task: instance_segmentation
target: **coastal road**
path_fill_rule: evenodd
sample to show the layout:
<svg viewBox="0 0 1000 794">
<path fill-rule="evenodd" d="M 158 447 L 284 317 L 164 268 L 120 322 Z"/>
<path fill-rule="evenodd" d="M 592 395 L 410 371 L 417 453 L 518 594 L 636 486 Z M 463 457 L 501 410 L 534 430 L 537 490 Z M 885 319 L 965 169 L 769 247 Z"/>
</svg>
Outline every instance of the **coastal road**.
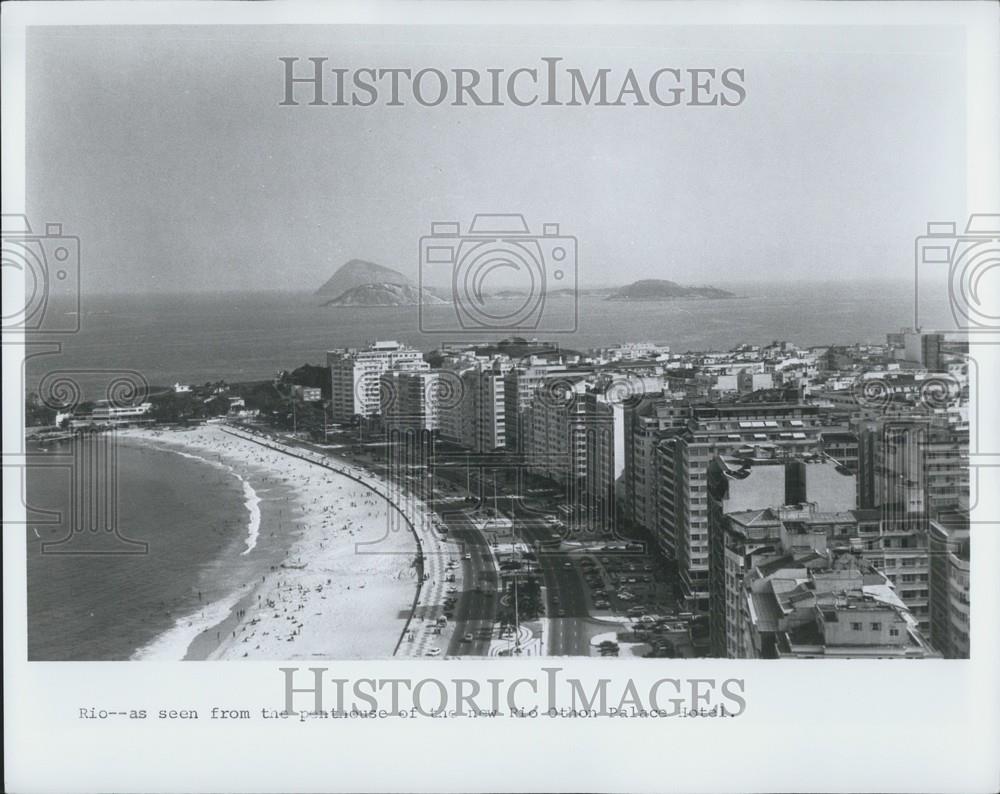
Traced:
<svg viewBox="0 0 1000 794">
<path fill-rule="evenodd" d="M 589 639 L 592 633 L 588 628 L 593 622 L 590 616 L 590 603 L 582 573 L 573 556 L 559 549 L 548 550 L 543 547 L 539 554 L 539 565 L 546 597 L 546 616 L 549 621 L 546 654 L 554 656 L 590 656 Z M 541 518 L 516 518 L 517 534 L 530 545 L 549 538 L 552 530 Z"/>
<path fill-rule="evenodd" d="M 463 506 L 470 507 L 476 502 L 487 507 L 494 493 L 499 497 L 498 503 L 516 511 L 517 501 L 504 492 L 500 482 L 495 489 L 492 477 L 487 479 L 479 469 L 471 470 L 457 462 L 434 468 L 433 503 L 448 526 L 449 537 L 462 543 L 462 584 L 460 592 L 453 594 L 456 600 L 453 612 L 453 633 L 446 652 L 447 656 L 484 656 L 488 654 L 499 604 L 498 577 L 488 540 L 460 509 L 449 508 L 448 501 L 458 495 L 471 498 L 474 502 L 463 502 Z M 555 548 L 541 550 L 538 560 L 545 596 L 546 615 L 549 625 L 546 654 L 560 656 L 590 656 L 590 636 L 607 626 L 590 617 L 590 602 L 583 576 L 574 556 Z M 536 542 L 548 540 L 552 533 L 551 527 L 534 512 L 526 516 L 514 516 L 517 537 L 537 549 Z M 420 492 L 425 486 L 418 474 L 407 475 L 410 486 Z M 386 468 L 373 461 L 367 464 L 377 471 Z M 467 633 L 472 635 L 472 641 L 464 640 Z M 472 493 L 465 489 L 471 485 Z"/>
<path fill-rule="evenodd" d="M 537 557 L 545 595 L 546 617 L 549 622 L 546 653 L 550 655 L 590 656 L 590 636 L 610 627 L 590 617 L 590 602 L 583 576 L 574 556 L 556 548 L 543 550 Z M 489 598 L 478 596 L 467 588 L 456 608 L 455 618 L 458 622 L 448 655 L 483 655 L 488 648 L 488 643 L 462 643 L 463 635 L 471 632 L 476 638 L 478 629 L 495 619 L 497 607 L 495 595 L 497 588 L 495 569 L 489 557 L 488 543 L 482 532 L 474 529 L 466 516 L 449 521 L 449 525 L 455 527 L 454 536 L 466 541 L 475 561 L 483 558 L 484 564 L 466 572 L 465 580 L 473 588 L 477 581 L 483 581 L 485 588 L 492 594 Z M 552 529 L 536 512 L 524 516 L 516 515 L 518 500 L 505 493 L 499 477 L 495 491 L 493 478 L 478 468 L 468 469 L 458 461 L 444 466 L 435 466 L 435 479 L 448 481 L 463 494 L 477 498 L 481 506 L 492 506 L 494 492 L 501 511 L 506 507 L 514 509 L 516 537 L 532 546 L 551 537 Z M 471 485 L 472 494 L 465 490 Z"/>
<path fill-rule="evenodd" d="M 419 495 L 437 513 L 447 526 L 449 539 L 460 542 L 460 550 L 456 554 L 462 570 L 460 591 L 450 595 L 456 600 L 452 614 L 452 635 L 447 648 L 442 648 L 446 656 L 486 656 L 489 650 L 498 607 L 498 577 L 489 545 L 482 532 L 476 529 L 463 510 L 473 506 L 465 489 L 465 470 L 450 472 L 429 484 L 424 478 L 427 472 L 416 467 L 411 470 L 392 469 L 376 457 L 362 462 L 353 455 L 347 453 L 342 459 L 357 462 L 384 478 L 403 478 L 399 484 Z M 331 452 L 302 441 L 299 445 L 327 454 Z M 467 633 L 472 635 L 472 641 L 464 640 Z"/>
<path fill-rule="evenodd" d="M 457 598 L 454 614 L 454 632 L 447 651 L 448 656 L 484 656 L 488 653 L 498 606 L 498 579 L 489 545 L 482 533 L 474 527 L 468 517 L 460 513 L 446 513 L 445 518 L 451 538 L 461 542 L 463 549 L 463 588 Z M 473 640 L 467 642 L 464 638 L 466 634 L 473 634 Z"/>
</svg>

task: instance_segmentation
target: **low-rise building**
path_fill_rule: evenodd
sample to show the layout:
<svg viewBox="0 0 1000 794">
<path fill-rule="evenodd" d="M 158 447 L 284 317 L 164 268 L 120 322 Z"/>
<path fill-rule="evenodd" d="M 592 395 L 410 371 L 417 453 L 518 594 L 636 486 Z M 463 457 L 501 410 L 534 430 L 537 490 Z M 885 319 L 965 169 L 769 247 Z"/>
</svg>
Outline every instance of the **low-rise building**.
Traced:
<svg viewBox="0 0 1000 794">
<path fill-rule="evenodd" d="M 920 631 L 916 621 L 896 595 L 884 576 L 852 554 L 837 555 L 829 551 L 789 553 L 754 567 L 746 577 L 741 601 L 744 638 L 741 647 L 746 658 L 778 659 L 789 658 L 939 658 L 938 654 Z"/>
<path fill-rule="evenodd" d="M 854 524 L 853 516 L 848 511 L 855 507 L 855 479 L 853 474 L 824 456 L 817 454 L 786 458 L 747 449 L 738 457 L 717 456 L 709 463 L 708 476 L 710 559 L 709 563 L 710 631 L 714 655 L 740 658 L 744 655 L 740 601 L 743 579 L 758 558 L 772 557 L 782 551 L 826 550 L 826 537 L 844 535 L 842 528 Z"/>
<path fill-rule="evenodd" d="M 292 390 L 295 398 L 302 402 L 318 402 L 322 400 L 322 390 L 318 387 L 314 387 L 299 385 L 295 385 Z"/>
<path fill-rule="evenodd" d="M 143 402 L 137 405 L 117 405 L 107 401 L 97 402 L 89 415 L 74 415 L 68 420 L 69 427 L 73 429 L 96 426 L 101 427 L 111 427 L 152 422 L 153 420 L 150 416 L 153 406 L 151 402 Z"/>
</svg>

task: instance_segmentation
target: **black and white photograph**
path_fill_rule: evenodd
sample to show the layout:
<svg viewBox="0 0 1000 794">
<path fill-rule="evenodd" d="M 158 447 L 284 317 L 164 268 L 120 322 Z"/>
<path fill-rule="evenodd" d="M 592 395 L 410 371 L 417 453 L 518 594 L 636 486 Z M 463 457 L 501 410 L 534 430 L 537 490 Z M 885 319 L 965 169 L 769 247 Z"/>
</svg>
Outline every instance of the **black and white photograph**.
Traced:
<svg viewBox="0 0 1000 794">
<path fill-rule="evenodd" d="M 518 10 L 498 4 L 428 4 L 429 18 L 403 2 L 313 25 L 288 5 L 123 3 L 124 24 L 72 2 L 4 6 L 5 134 L 17 147 L 5 160 L 3 247 L 5 601 L 19 622 L 11 655 L 34 689 L 59 669 L 82 679 L 60 718 L 98 744 L 103 723 L 128 732 L 193 730 L 201 742 L 267 743 L 268 719 L 332 724 L 335 716 L 406 716 L 413 733 L 436 717 L 530 716 L 537 699 L 569 743 L 577 716 L 649 732 L 684 721 L 684 740 L 719 718 L 739 731 L 765 698 L 751 690 L 755 673 L 786 681 L 789 700 L 767 706 L 766 731 L 811 732 L 823 723 L 803 692 L 846 702 L 832 675 L 952 681 L 996 660 L 995 496 L 1000 211 L 996 153 L 972 162 L 997 134 L 997 8 L 989 3 L 926 3 L 928 17 L 909 22 L 903 4 L 881 4 L 882 25 L 819 2 L 744 17 L 693 9 L 697 22 L 673 21 L 669 3 L 623 13 L 568 3 Z M 446 747 L 428 736 L 420 752 L 444 765 L 411 778 L 266 779 L 238 766 L 230 778 L 113 772 L 56 785 L 57 770 L 20 773 L 15 790 L 451 790 Z M 606 751 L 607 770 L 561 779 L 557 767 L 461 782 L 461 790 L 791 790 L 791 778 L 632 778 L 625 742 Z M 942 778 L 855 773 L 857 790 L 993 790 L 995 759 L 961 784 L 946 780 L 963 759 L 923 758 Z M 134 682 L 153 688 L 161 670 L 193 680 L 259 678 L 243 700 L 168 696 L 140 709 Z M 121 679 L 120 698 L 84 695 L 87 669 Z M 796 778 L 796 790 L 849 790 L 817 768 Z M 978 737 L 997 738 L 994 681 Z M 823 756 L 829 746 L 815 742 L 766 753 Z M 404 696 L 383 686 L 383 669 L 406 681 Z M 579 664 L 595 679 L 564 678 Z"/>
</svg>

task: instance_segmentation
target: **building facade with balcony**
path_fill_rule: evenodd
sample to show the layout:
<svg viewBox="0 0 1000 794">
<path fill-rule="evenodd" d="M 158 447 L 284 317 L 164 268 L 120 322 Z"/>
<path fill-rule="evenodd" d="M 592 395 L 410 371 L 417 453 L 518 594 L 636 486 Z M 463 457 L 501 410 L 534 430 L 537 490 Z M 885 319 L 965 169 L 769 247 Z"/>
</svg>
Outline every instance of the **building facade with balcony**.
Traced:
<svg viewBox="0 0 1000 794">
<path fill-rule="evenodd" d="M 383 374 L 393 370 L 416 371 L 429 370 L 429 365 L 424 361 L 422 352 L 393 341 L 376 341 L 365 349 L 344 349 L 329 351 L 327 355 L 327 365 L 330 371 L 331 385 L 331 415 L 334 420 L 342 422 L 350 421 L 356 417 L 372 417 L 380 413 L 383 400 L 380 396 L 379 381 Z"/>
</svg>

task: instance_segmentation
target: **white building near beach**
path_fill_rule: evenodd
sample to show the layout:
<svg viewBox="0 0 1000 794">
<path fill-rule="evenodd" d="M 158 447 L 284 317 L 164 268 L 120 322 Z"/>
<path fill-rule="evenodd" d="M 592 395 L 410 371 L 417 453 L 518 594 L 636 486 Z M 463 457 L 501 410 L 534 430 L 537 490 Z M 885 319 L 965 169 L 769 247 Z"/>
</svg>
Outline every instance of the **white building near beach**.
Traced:
<svg viewBox="0 0 1000 794">
<path fill-rule="evenodd" d="M 327 352 L 327 364 L 330 371 L 332 392 L 331 399 L 331 414 L 335 421 L 349 421 L 357 416 L 368 417 L 378 415 L 381 409 L 379 379 L 385 373 L 391 371 L 425 371 L 430 369 L 430 365 L 424 361 L 422 352 L 393 341 L 375 341 L 366 349 L 340 349 Z"/>
</svg>

